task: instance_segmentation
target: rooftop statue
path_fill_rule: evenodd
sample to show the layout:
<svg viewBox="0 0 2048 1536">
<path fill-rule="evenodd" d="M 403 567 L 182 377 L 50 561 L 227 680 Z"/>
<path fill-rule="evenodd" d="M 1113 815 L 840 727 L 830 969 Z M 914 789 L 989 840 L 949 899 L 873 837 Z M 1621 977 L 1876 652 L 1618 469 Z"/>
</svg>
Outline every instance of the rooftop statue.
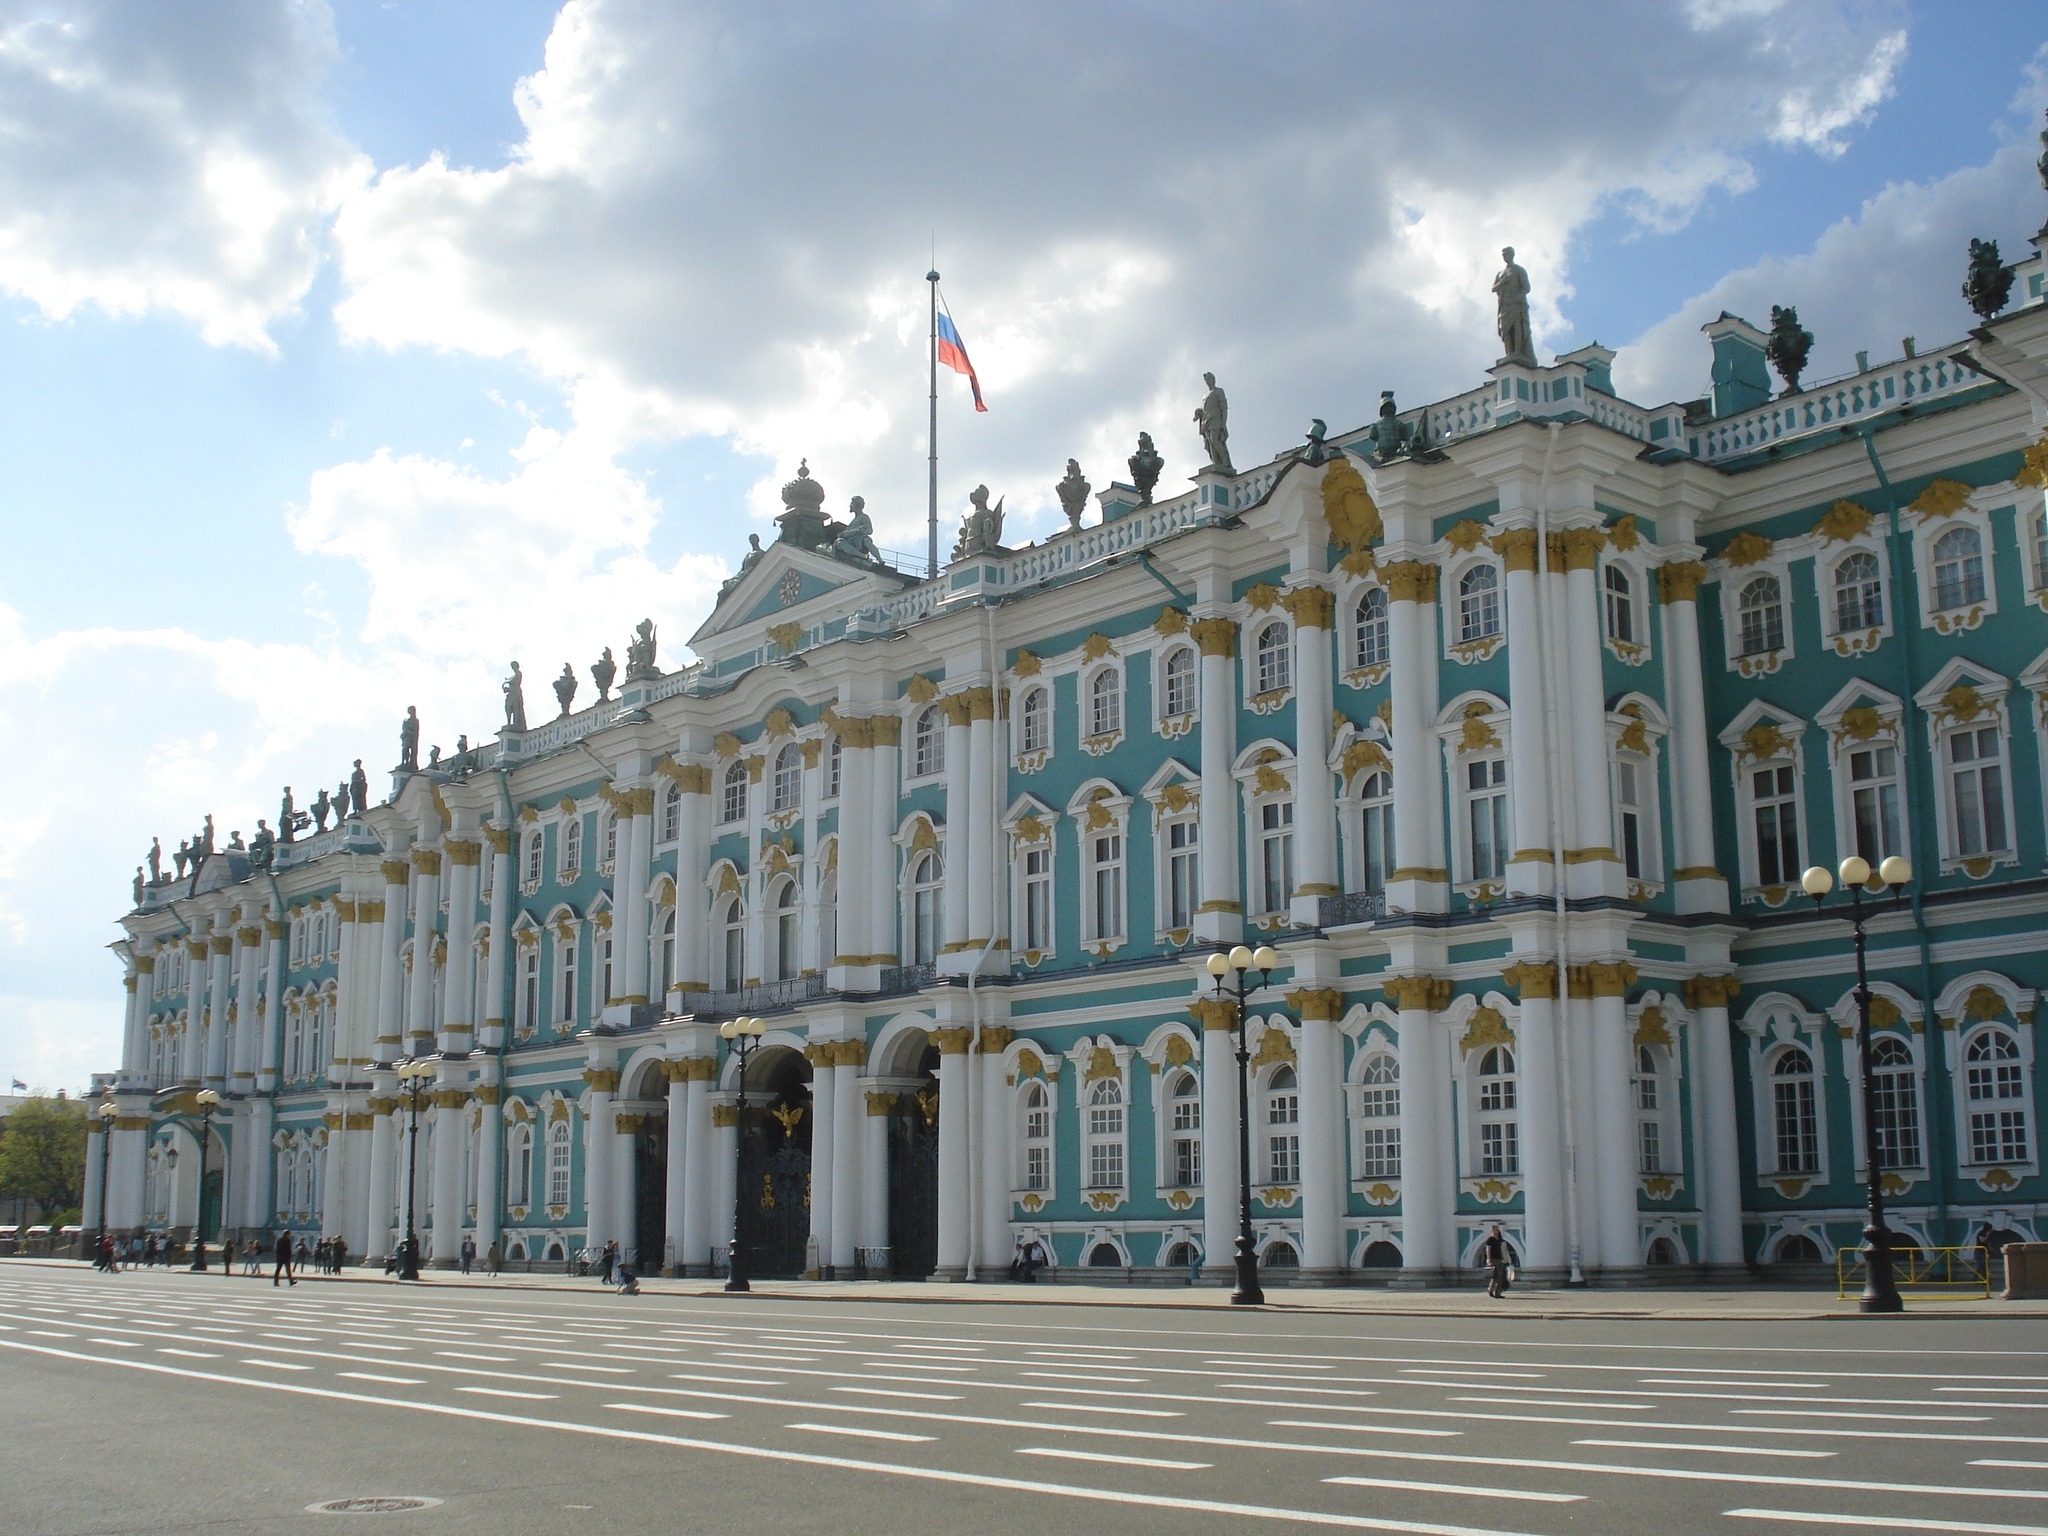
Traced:
<svg viewBox="0 0 2048 1536">
<path fill-rule="evenodd" d="M 1076 459 L 1070 458 L 1067 462 L 1065 475 L 1054 487 L 1071 530 L 1079 530 L 1091 490 L 1090 482 L 1083 477 Z"/>
<path fill-rule="evenodd" d="M 578 681 L 572 665 L 565 662 L 561 675 L 553 682 L 553 690 L 558 700 L 561 716 L 565 717 L 570 713 L 573 700 L 578 688 Z"/>
<path fill-rule="evenodd" d="M 400 770 L 416 770 L 418 766 L 418 757 L 420 725 L 416 706 L 408 706 L 406 715 L 401 724 L 401 752 L 399 766 Z"/>
<path fill-rule="evenodd" d="M 466 733 L 459 733 L 455 750 L 458 756 L 466 754 L 469 750 Z"/>
<path fill-rule="evenodd" d="M 627 682 L 651 681 L 659 678 L 660 674 L 656 661 L 658 643 L 655 623 L 647 617 L 636 626 L 633 640 L 629 642 L 626 675 Z M 758 559 L 758 553 L 748 558 Z"/>
<path fill-rule="evenodd" d="M 1192 417 L 1198 428 L 1208 460 L 1206 468 L 1228 474 L 1235 473 L 1228 452 L 1227 399 L 1223 390 L 1217 386 L 1214 373 L 1205 372 L 1202 376 L 1208 391 Z"/>
<path fill-rule="evenodd" d="M 162 850 L 160 838 L 153 836 L 147 859 L 150 884 L 154 885 L 161 884 L 163 880 L 162 865 Z"/>
<path fill-rule="evenodd" d="M 182 881 L 185 876 L 188 864 L 192 861 L 187 840 L 181 840 L 173 856 L 176 878 Z"/>
<path fill-rule="evenodd" d="M 1003 501 L 999 499 L 993 507 L 988 505 L 989 488 L 981 484 L 969 495 L 972 509 L 964 518 L 951 558 L 956 561 L 978 555 L 999 553 L 1001 549 L 1000 541 L 1003 521 Z"/>
<path fill-rule="evenodd" d="M 1327 425 L 1322 418 L 1313 418 L 1307 432 L 1305 443 L 1293 453 L 1303 463 L 1312 467 L 1324 465 L 1338 452 L 1326 443 Z"/>
<path fill-rule="evenodd" d="M 332 808 L 330 797 L 323 786 L 311 807 L 316 834 L 324 832 L 326 828 L 326 822 Z"/>
<path fill-rule="evenodd" d="M 281 800 L 279 837 L 281 841 L 287 844 L 291 843 L 302 820 L 302 815 L 296 810 L 292 788 L 287 785 L 283 791 Z"/>
<path fill-rule="evenodd" d="M 781 494 L 784 510 L 776 519 L 780 528 L 779 540 L 807 550 L 820 551 L 828 542 L 828 520 L 821 511 L 826 494 L 824 486 L 810 477 L 806 459 L 801 463 L 796 477 L 782 487 Z"/>
<path fill-rule="evenodd" d="M 259 818 L 256 831 L 252 836 L 249 850 L 251 867 L 255 870 L 265 870 L 270 868 L 274 862 L 275 837 L 264 819 Z"/>
<path fill-rule="evenodd" d="M 231 831 L 228 852 L 243 852 L 247 851 L 240 832 L 236 829 Z"/>
<path fill-rule="evenodd" d="M 352 797 L 349 783 L 345 779 L 337 788 L 333 801 L 335 825 L 339 826 L 352 811 Z"/>
<path fill-rule="evenodd" d="M 872 520 L 866 512 L 864 498 L 857 495 L 850 499 L 848 521 L 838 529 L 828 552 L 837 558 L 866 562 L 879 565 L 884 563 L 879 549 L 872 537 Z"/>
<path fill-rule="evenodd" d="M 133 905 L 138 908 L 142 905 L 144 897 L 145 880 L 142 866 L 137 866 L 133 882 Z"/>
<path fill-rule="evenodd" d="M 440 766 L 441 754 L 441 749 L 437 743 L 430 748 L 427 766 L 430 769 L 436 769 Z"/>
<path fill-rule="evenodd" d="M 523 732 L 527 729 L 523 693 L 523 678 L 519 664 L 516 660 L 511 663 L 511 674 L 500 687 L 504 695 L 505 727 L 508 731 Z M 438 762 L 438 748 L 433 759 Z"/>
<path fill-rule="evenodd" d="M 1126 462 L 1132 476 L 1132 484 L 1140 493 L 1140 505 L 1152 503 L 1153 493 L 1164 466 L 1163 456 L 1159 455 L 1149 432 L 1140 432 L 1137 450 Z"/>
<path fill-rule="evenodd" d="M 1806 366 L 1815 339 L 1813 334 L 1800 326 L 1795 306 L 1774 306 L 1771 310 L 1771 328 L 1765 348 L 1766 358 L 1786 384 L 1781 397 L 1798 393 L 1800 376 Z"/>
<path fill-rule="evenodd" d="M 607 646 L 598 661 L 592 665 L 591 670 L 593 681 L 599 689 L 599 703 L 607 702 L 610 687 L 618 674 L 611 647 Z"/>
<path fill-rule="evenodd" d="M 367 811 L 369 807 L 368 797 L 369 789 L 368 778 L 361 759 L 355 759 L 353 765 L 353 770 L 350 777 L 351 797 L 355 811 L 359 815 Z"/>
<path fill-rule="evenodd" d="M 1537 359 L 1533 348 L 1528 299 L 1530 284 L 1526 270 L 1516 263 L 1514 247 L 1502 247 L 1501 255 L 1504 265 L 1493 281 L 1492 289 L 1497 301 L 1497 331 L 1503 351 L 1498 364 L 1518 364 L 1531 367 L 1537 366 Z"/>
<path fill-rule="evenodd" d="M 211 814 L 207 813 L 204 818 L 202 834 L 198 842 L 200 852 L 204 855 L 211 855 L 215 850 L 215 837 L 214 820 Z"/>
<path fill-rule="evenodd" d="M 1973 238 L 1969 241 L 1969 264 L 1961 292 L 1967 303 L 1980 320 L 1989 321 L 2003 309 L 2009 298 L 2015 275 L 2013 269 L 2003 263 L 1997 242 Z"/>
<path fill-rule="evenodd" d="M 1383 463 L 1390 461 L 1408 444 L 1409 430 L 1399 421 L 1394 391 L 1385 389 L 1381 394 L 1379 412 L 1370 434 L 1374 444 L 1374 458 Z"/>
</svg>

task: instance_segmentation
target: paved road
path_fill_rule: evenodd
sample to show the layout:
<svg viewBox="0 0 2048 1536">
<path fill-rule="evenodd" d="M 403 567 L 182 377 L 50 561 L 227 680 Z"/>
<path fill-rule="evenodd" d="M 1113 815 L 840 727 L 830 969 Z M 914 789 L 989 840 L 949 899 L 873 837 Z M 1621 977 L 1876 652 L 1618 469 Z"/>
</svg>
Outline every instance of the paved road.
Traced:
<svg viewBox="0 0 2048 1536">
<path fill-rule="evenodd" d="M 306 1505 L 360 1495 L 413 1495 L 442 1501 L 418 1513 L 342 1519 L 429 1532 L 785 1531 L 1009 1536 L 1064 1527 L 1177 1536 L 1193 1530 L 1319 1528 L 1437 1533 L 1948 1532 L 2048 1536 L 2048 1342 L 2037 1321 L 1881 1320 L 1746 1324 L 1323 1317 L 1084 1309 L 421 1290 L 310 1279 L 291 1290 L 247 1278 L 0 1267 L 0 1506 L 13 1536 L 227 1527 L 260 1532 L 324 1524 Z"/>
</svg>

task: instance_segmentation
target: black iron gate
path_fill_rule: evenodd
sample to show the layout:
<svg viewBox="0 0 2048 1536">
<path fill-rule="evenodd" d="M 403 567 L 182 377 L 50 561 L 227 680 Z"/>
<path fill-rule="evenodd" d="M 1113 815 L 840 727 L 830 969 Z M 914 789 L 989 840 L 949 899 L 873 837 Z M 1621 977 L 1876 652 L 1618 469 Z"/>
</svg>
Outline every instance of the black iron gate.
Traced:
<svg viewBox="0 0 2048 1536">
<path fill-rule="evenodd" d="M 892 1271 L 898 1278 L 925 1278 L 936 1269 L 938 1225 L 938 1096 L 935 1084 L 918 1093 L 901 1095 L 889 1123 L 889 1231 Z"/>
<path fill-rule="evenodd" d="M 635 1208 L 633 1224 L 636 1272 L 653 1275 L 666 1265 L 666 1201 L 668 1124 L 665 1116 L 648 1115 L 633 1138 Z"/>
<path fill-rule="evenodd" d="M 804 1274 L 807 1241 L 810 1233 L 810 1150 L 790 1136 L 771 1151 L 759 1126 L 749 1131 L 740 1172 L 740 1195 L 738 1202 L 741 1232 L 749 1273 L 760 1278 L 798 1278 Z"/>
</svg>

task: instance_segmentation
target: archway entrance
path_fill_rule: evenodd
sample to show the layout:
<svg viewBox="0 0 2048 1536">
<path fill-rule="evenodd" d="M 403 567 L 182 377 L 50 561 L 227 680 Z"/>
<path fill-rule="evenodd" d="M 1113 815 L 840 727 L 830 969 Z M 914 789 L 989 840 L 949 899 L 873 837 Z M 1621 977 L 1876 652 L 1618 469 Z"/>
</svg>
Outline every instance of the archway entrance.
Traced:
<svg viewBox="0 0 2048 1536">
<path fill-rule="evenodd" d="M 633 1140 L 635 1211 L 631 1214 L 637 1272 L 649 1274 L 667 1266 L 666 1197 L 667 1154 L 669 1127 L 666 1113 L 646 1113 Z"/>
<path fill-rule="evenodd" d="M 915 1074 L 919 1082 L 899 1092 L 889 1118 L 888 1197 L 891 1268 L 897 1278 L 926 1278 L 937 1268 L 939 1109 L 939 1049 L 927 1043 L 918 1059 Z"/>
<path fill-rule="evenodd" d="M 800 1052 L 781 1047 L 766 1049 L 749 1065 L 746 1082 L 748 1102 L 742 1140 L 736 1216 L 749 1273 L 760 1278 L 802 1277 L 810 1228 L 811 1094 L 808 1066 Z"/>
</svg>

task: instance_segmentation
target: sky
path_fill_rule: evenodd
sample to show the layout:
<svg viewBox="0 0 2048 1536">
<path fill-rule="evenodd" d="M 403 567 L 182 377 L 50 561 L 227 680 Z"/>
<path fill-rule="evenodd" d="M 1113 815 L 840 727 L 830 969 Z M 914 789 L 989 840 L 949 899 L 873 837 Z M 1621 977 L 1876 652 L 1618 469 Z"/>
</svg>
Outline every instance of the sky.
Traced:
<svg viewBox="0 0 2048 1536">
<path fill-rule="evenodd" d="M 211 812 L 222 835 L 342 780 L 358 756 L 380 782 L 409 703 L 434 744 L 494 731 L 507 662 L 542 680 L 656 619 L 669 667 L 802 458 L 838 508 L 864 494 L 884 547 L 923 547 L 927 268 L 935 263 L 990 405 L 976 416 L 961 379 L 942 383 L 940 502 L 949 521 L 977 482 L 1006 497 L 1013 543 L 1061 525 L 1053 487 L 1070 455 L 1100 488 L 1148 429 L 1166 457 L 1168 489 L 1199 463 L 1192 411 L 1210 369 L 1230 393 L 1233 455 L 1250 465 L 1299 440 L 1311 416 L 1339 430 L 1369 419 L 1385 387 L 1410 406 L 1474 388 L 1497 353 L 1488 283 L 1506 243 L 1530 273 L 1538 352 L 1612 346 L 1619 391 L 1647 405 L 1697 396 L 1708 380 L 1702 322 L 1791 302 L 1818 339 L 1808 379 L 1959 338 L 1971 320 L 1957 292 L 1971 235 L 2022 256 L 2048 208 L 2034 165 L 2048 88 L 2048 0 L 1962 6 L 1893 0 L 1699 0 L 1650 3 L 1231 4 L 1201 0 L 930 0 L 862 5 L 532 0 L 0 0 L 0 1079 L 71 1089 L 116 1064 L 122 988 L 110 945 L 152 835 L 171 849 Z"/>
</svg>

